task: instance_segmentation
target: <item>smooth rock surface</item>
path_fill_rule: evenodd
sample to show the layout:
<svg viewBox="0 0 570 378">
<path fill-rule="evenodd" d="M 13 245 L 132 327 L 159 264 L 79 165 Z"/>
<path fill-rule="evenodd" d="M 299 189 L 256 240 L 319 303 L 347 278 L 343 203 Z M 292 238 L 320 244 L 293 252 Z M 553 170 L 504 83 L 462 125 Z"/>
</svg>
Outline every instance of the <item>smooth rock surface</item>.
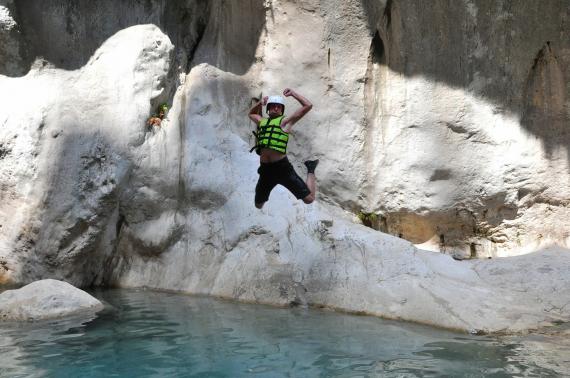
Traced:
<svg viewBox="0 0 570 378">
<path fill-rule="evenodd" d="M 0 130 L 2 196 L 0 246 L 0 281 L 30 282 L 47 276 L 65 280 L 81 286 L 101 281 L 107 262 L 115 247 L 111 242 L 117 231 L 119 201 L 136 161 L 136 148 L 145 142 L 146 118 L 154 102 L 163 101 L 167 91 L 165 82 L 169 73 L 173 47 L 169 40 L 155 25 L 139 25 L 121 31 L 106 41 L 82 69 L 74 71 L 61 70 L 42 60 L 23 78 L 0 77 L 4 91 L 0 98 L 11 111 L 1 113 L 0 124 L 11 125 Z M 31 100 L 28 93 L 36 93 Z"/>
<path fill-rule="evenodd" d="M 518 255 L 554 245 L 569 245 L 570 174 L 567 146 L 570 83 L 563 68 L 570 64 L 570 40 L 567 34 L 570 9 L 564 2 L 526 3 L 513 8 L 508 2 L 438 1 L 428 8 L 422 1 L 247 1 L 239 2 L 175 2 L 131 1 L 132 9 L 124 19 L 111 1 L 73 7 L 58 0 L 37 3 L 26 1 L 0 1 L 0 42 L 15 45 L 0 56 L 0 126 L 0 283 L 26 283 L 46 277 L 63 279 L 79 286 L 109 284 L 170 289 L 282 305 L 313 304 L 467 330 L 518 331 L 570 318 L 570 307 L 563 304 L 569 282 L 563 269 L 570 259 L 567 251 L 531 254 L 519 260 L 454 261 L 450 256 L 426 252 L 435 249 L 464 259 Z M 303 159 L 319 157 L 317 202 L 307 207 L 282 188 L 276 188 L 262 212 L 252 207 L 258 159 L 250 150 L 252 125 L 246 116 L 252 97 L 280 92 L 290 86 L 314 102 L 314 109 L 295 126 L 289 148 L 290 159 L 304 178 Z M 172 106 L 161 127 L 149 130 L 144 122 L 163 100 Z M 379 214 L 373 226 L 398 238 L 360 226 L 355 215 L 362 212 Z M 520 260 L 546 271 L 518 268 Z M 44 39 L 61 36 L 52 50 Z M 299 105 L 288 97 L 287 112 Z M 503 282 L 526 283 L 521 290 Z"/>
<path fill-rule="evenodd" d="M 0 321 L 34 321 L 38 320 L 62 317 L 86 311 L 95 312 L 103 309 L 104 305 L 100 301 L 83 291 L 65 282 L 51 279 L 44 279 L 46 280 L 37 281 L 16 290 L 8 290 L 0 293 Z"/>
</svg>

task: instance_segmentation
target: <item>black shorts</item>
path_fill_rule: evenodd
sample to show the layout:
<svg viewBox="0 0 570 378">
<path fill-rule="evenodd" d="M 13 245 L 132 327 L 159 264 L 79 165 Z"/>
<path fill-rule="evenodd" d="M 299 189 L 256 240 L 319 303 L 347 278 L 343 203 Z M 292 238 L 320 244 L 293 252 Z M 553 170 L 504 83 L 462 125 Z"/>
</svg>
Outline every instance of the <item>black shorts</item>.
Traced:
<svg viewBox="0 0 570 378">
<path fill-rule="evenodd" d="M 271 190 L 278 184 L 279 184 L 285 187 L 298 199 L 303 199 L 311 193 L 310 190 L 306 184 L 295 171 L 289 160 L 286 157 L 276 162 L 270 163 L 261 163 L 258 170 L 259 178 L 255 191 L 255 203 L 258 204 L 266 202 L 269 198 Z"/>
</svg>

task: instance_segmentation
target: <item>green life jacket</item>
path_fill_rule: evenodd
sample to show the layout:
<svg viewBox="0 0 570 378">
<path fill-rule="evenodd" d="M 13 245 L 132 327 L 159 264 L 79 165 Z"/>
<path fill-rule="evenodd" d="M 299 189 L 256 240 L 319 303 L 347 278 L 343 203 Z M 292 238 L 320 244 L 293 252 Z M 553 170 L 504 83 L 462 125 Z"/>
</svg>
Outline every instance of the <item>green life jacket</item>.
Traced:
<svg viewBox="0 0 570 378">
<path fill-rule="evenodd" d="M 289 134 L 283 131 L 280 125 L 285 116 L 281 116 L 272 119 L 264 118 L 259 123 L 256 136 L 257 138 L 257 142 L 255 148 L 257 153 L 260 154 L 261 148 L 268 148 L 286 154 L 287 145 L 289 137 Z"/>
</svg>

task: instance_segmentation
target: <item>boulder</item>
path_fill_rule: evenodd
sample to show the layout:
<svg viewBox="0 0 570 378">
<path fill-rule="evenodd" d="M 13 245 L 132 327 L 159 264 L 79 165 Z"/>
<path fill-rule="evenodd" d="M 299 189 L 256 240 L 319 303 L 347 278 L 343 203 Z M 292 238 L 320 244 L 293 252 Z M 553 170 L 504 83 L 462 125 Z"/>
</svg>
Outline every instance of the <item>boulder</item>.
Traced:
<svg viewBox="0 0 570 378">
<path fill-rule="evenodd" d="M 12 320 L 17 321 L 31 321 L 61 317 L 84 311 L 95 312 L 103 309 L 103 304 L 95 298 L 83 291 L 65 282 L 51 279 L 37 281 L 16 290 L 9 290 L 0 294 L 0 321 Z"/>
</svg>

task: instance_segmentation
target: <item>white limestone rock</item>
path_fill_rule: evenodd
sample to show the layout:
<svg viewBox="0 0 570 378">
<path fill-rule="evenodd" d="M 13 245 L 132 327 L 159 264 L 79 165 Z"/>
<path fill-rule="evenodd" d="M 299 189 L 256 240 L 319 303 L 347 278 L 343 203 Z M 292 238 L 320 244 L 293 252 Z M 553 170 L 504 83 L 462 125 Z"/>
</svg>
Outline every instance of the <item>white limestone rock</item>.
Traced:
<svg viewBox="0 0 570 378">
<path fill-rule="evenodd" d="M 65 282 L 51 279 L 47 279 L 34 282 L 19 289 L 5 291 L 0 294 L 0 321 L 33 321 L 46 319 L 63 317 L 69 315 L 83 312 L 87 312 L 91 313 L 102 310 L 104 306 L 100 301 L 83 291 Z"/>
<path fill-rule="evenodd" d="M 313 305 L 412 321 L 471 332 L 519 332 L 570 319 L 570 310 L 559 303 L 570 286 L 570 279 L 564 272 L 570 265 L 570 254 L 563 250 L 502 260 L 456 261 L 449 256 L 417 249 L 407 241 L 354 224 L 350 215 L 320 201 L 308 206 L 297 200 L 284 188 L 277 187 L 262 211 L 253 207 L 253 192 L 257 176 L 258 157 L 248 152 L 248 144 L 233 133 L 243 131 L 232 124 L 226 125 L 224 119 L 231 119 L 237 110 L 224 107 L 223 99 L 240 95 L 219 84 L 233 77 L 205 63 L 194 68 L 180 96 L 186 99 L 187 122 L 182 125 L 187 153 L 181 163 L 182 179 L 186 204 L 184 216 L 167 213 L 154 221 L 131 225 L 119 237 L 123 246 L 119 250 L 110 283 L 124 287 L 142 287 L 173 290 L 224 297 L 242 301 L 278 305 Z M 171 229 L 175 221 L 180 235 L 158 253 L 150 253 L 151 240 L 166 240 L 156 235 Z M 530 273 L 518 262 L 527 259 L 540 266 L 547 265 L 555 254 L 557 267 L 550 277 L 539 272 Z M 528 280 L 532 282 L 546 281 L 550 291 L 542 285 L 525 285 L 526 291 L 516 290 L 510 285 L 500 284 L 499 278 L 509 282 Z M 152 182 L 156 188 L 179 170 L 164 165 Z M 163 139 L 154 137 L 146 142 L 155 148 L 168 141 L 167 134 L 179 132 L 170 124 Z M 294 146 L 291 160 L 300 174 L 304 172 L 296 155 L 303 152 L 300 146 Z M 495 274 L 494 263 L 513 267 L 500 276 Z M 165 149 L 168 160 L 176 158 L 177 150 Z M 295 126 L 300 131 L 309 126 L 304 119 Z M 147 194 L 153 198 L 161 192 L 157 189 Z M 558 307 L 560 311 L 551 311 L 548 302 Z M 138 169 L 144 173 L 146 165 L 140 164 Z M 137 233 L 139 242 L 129 241 Z M 317 167 L 319 186 L 321 174 Z"/>
<path fill-rule="evenodd" d="M 559 1 L 540 6 L 532 2 L 499 14 L 485 2 L 450 2 L 426 8 L 421 1 L 277 1 L 211 2 L 210 18 L 188 12 L 180 16 L 199 26 L 178 40 L 201 41 L 192 51 L 188 74 L 175 79 L 171 72 L 184 72 L 171 57 L 182 53 L 157 25 L 139 25 L 110 33 L 108 39 L 89 57 L 66 50 L 63 42 L 56 56 L 74 63 L 71 70 L 57 68 L 58 61 L 37 60 L 27 76 L 16 78 L 0 76 L 0 180 L 0 283 L 28 282 L 44 277 L 60 277 L 80 286 L 103 283 L 177 290 L 273 304 L 313 304 L 467 330 L 518 331 L 569 318 L 570 308 L 563 301 L 569 279 L 557 268 L 551 275 L 502 267 L 522 260 L 458 262 L 423 248 L 484 258 L 533 252 L 548 244 L 567 245 L 569 239 L 569 173 L 566 146 L 558 140 L 560 112 L 570 108 L 562 67 L 568 60 L 568 39 L 538 17 L 562 14 Z M 246 115 L 252 97 L 280 92 L 285 86 L 294 88 L 314 102 L 314 109 L 295 126 L 289 149 L 290 160 L 304 177 L 303 159 L 319 157 L 317 202 L 309 207 L 294 199 L 284 188 L 276 188 L 262 212 L 252 206 L 258 158 L 249 151 L 252 126 Z M 159 129 L 147 130 L 144 123 L 155 105 L 173 94 L 171 111 Z M 398 239 L 355 224 L 358 211 L 380 213 L 377 228 L 406 239 Z M 547 120 L 550 101 L 556 111 L 552 129 L 535 129 L 537 120 Z M 547 268 L 552 255 L 539 253 L 526 257 L 535 265 Z M 504 31 L 492 29 L 506 20 L 513 29 L 513 38 L 494 39 Z M 545 282 L 519 290 L 499 280 Z M 568 252 L 560 252 L 554 263 L 568 267 Z M 287 111 L 298 105 L 288 97 Z M 467 30 L 451 16 L 466 20 Z M 518 63 L 504 66 L 506 57 Z M 122 17 L 99 17 L 114 22 Z M 167 89 L 181 83 L 174 94 Z"/>
<path fill-rule="evenodd" d="M 482 258 L 523 254 L 554 244 L 570 247 L 569 227 L 570 175 L 568 159 L 570 112 L 570 81 L 562 68 L 570 64 L 568 32 L 558 33 L 553 25 L 564 25 L 568 18 L 567 5 L 552 2 L 544 6 L 530 2 L 517 7 L 500 9 L 482 1 L 452 2 L 427 8 L 420 0 L 408 1 L 331 1 L 314 6 L 313 1 L 273 1 L 267 20 L 267 33 L 260 46 L 260 59 L 254 93 L 279 90 L 286 86 L 297 88 L 314 102 L 314 109 L 302 120 L 306 127 L 298 127 L 291 148 L 293 157 L 315 156 L 323 158 L 319 167 L 321 190 L 328 200 L 342 207 L 380 214 L 377 229 L 405 238 L 421 248 Z"/>
<path fill-rule="evenodd" d="M 109 38 L 81 70 L 71 71 L 58 69 L 40 59 L 30 73 L 21 78 L 0 77 L 0 102 L 5 110 L 0 113 L 0 172 L 2 199 L 0 206 L 0 281 L 23 283 L 47 277 L 63 279 L 79 286 L 89 285 L 104 278 L 103 270 L 114 249 L 121 196 L 130 197 L 128 181 L 138 154 L 136 149 L 143 144 L 147 135 L 146 122 L 154 102 L 160 101 L 165 94 L 173 44 L 155 25 L 139 25 L 122 30 Z"/>
</svg>

